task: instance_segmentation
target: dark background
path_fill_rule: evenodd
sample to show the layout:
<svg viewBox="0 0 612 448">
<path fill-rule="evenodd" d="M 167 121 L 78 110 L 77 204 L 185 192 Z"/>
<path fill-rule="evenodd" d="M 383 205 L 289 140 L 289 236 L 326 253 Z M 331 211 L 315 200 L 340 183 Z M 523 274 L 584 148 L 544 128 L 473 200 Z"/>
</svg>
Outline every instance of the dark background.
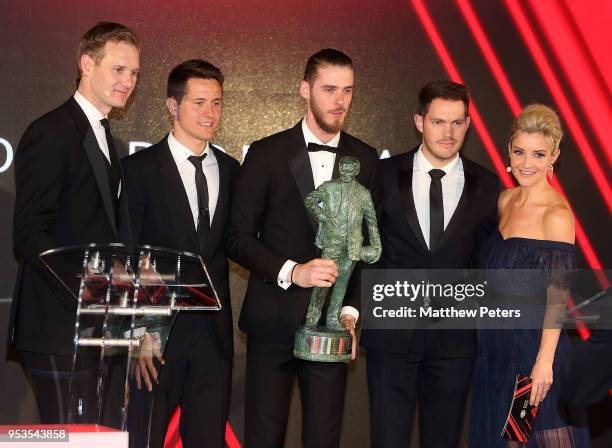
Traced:
<svg viewBox="0 0 612 448">
<path fill-rule="evenodd" d="M 610 56 L 612 49 L 608 28 L 612 20 L 612 7 L 609 2 L 579 2 L 575 0 L 472 0 L 405 1 L 391 0 L 279 1 L 150 1 L 0 0 L 0 138 L 9 143 L 0 145 L 0 167 L 7 162 L 9 144 L 14 151 L 25 128 L 35 118 L 65 101 L 74 91 L 76 75 L 76 49 L 81 35 L 98 20 L 117 21 L 134 28 L 141 41 L 141 78 L 128 110 L 112 117 L 113 134 L 120 139 L 120 150 L 127 155 L 129 142 L 156 142 L 170 130 L 164 104 L 166 76 L 171 68 L 186 59 L 203 57 L 221 68 L 226 76 L 223 123 L 215 141 L 240 161 L 244 144 L 294 125 L 305 113 L 298 89 L 307 57 L 325 46 L 344 50 L 354 60 L 356 88 L 347 130 L 382 151 L 396 154 L 409 150 L 419 142 L 412 121 L 418 89 L 431 80 L 449 77 L 449 65 L 435 48 L 417 7 L 423 5 L 461 78 L 471 89 L 472 98 L 483 121 L 479 130 L 473 124 L 464 152 L 468 157 L 495 171 L 490 155 L 484 150 L 483 132 L 490 134 L 493 150 L 505 160 L 507 136 L 514 114 L 474 37 L 473 30 L 462 14 L 471 5 L 519 103 L 543 102 L 561 110 L 562 121 L 572 123 L 563 142 L 560 163 L 555 172 L 585 233 L 578 245 L 580 267 L 611 267 L 612 255 L 609 236 L 611 199 L 602 188 L 610 180 L 610 148 L 605 143 L 612 129 Z M 0 337 L 3 342 L 16 268 L 11 249 L 11 223 L 14 198 L 13 164 L 0 174 Z M 30 389 L 17 363 L 5 361 L 2 344 L 0 366 L 0 424 L 35 422 L 36 413 Z M 343 446 L 367 446 L 368 432 L 364 354 L 351 368 L 346 404 Z M 230 422 L 240 440 L 242 428 L 245 340 L 237 332 L 234 386 Z M 612 445 L 612 406 L 609 399 L 590 409 L 595 447 Z M 517 11 L 523 11 L 559 84 L 563 97 L 553 87 L 516 23 Z M 234 316 L 238 317 L 248 273 L 233 265 L 231 278 Z M 299 446 L 299 404 L 296 394 L 286 446 Z M 563 42 L 562 54 L 547 33 L 552 29 Z M 585 240 L 591 245 L 595 255 L 584 256 Z M 587 165 L 583 154 L 590 149 L 595 161 Z M 567 38 L 578 44 L 579 51 L 572 53 Z M 587 138 L 589 149 L 580 141 L 578 130 Z M 547 10 L 544 21 L 537 14 Z M 568 107 L 577 120 L 566 114 Z"/>
</svg>

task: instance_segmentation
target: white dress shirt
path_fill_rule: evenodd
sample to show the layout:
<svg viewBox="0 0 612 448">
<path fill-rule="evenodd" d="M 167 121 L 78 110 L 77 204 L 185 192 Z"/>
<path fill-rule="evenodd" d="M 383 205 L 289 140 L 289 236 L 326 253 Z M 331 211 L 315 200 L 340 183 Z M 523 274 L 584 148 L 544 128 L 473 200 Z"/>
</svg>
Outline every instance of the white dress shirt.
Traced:
<svg viewBox="0 0 612 448">
<path fill-rule="evenodd" d="M 429 173 L 434 167 L 422 152 L 421 146 L 414 155 L 413 166 L 412 189 L 416 212 L 423 236 L 428 247 L 429 247 L 430 231 L 430 197 L 429 193 L 431 181 Z M 443 201 L 444 221 L 444 228 L 445 230 L 458 205 L 463 189 L 465 181 L 462 161 L 458 154 L 447 165 L 441 168 L 446 173 L 441 179 Z"/>
<path fill-rule="evenodd" d="M 77 90 L 74 95 L 74 98 L 85 114 L 92 128 L 99 147 L 110 164 L 111 162 L 108 145 L 107 143 L 105 130 L 101 123 L 102 119 L 107 118 L 107 115 L 102 114 L 98 109 Z"/>
<path fill-rule="evenodd" d="M 323 183 L 332 179 L 336 154 L 328 151 L 318 151 L 314 152 L 309 152 L 309 156 L 315 189 Z M 302 129 L 306 147 L 309 143 L 313 143 L 337 148 L 340 138 L 340 131 L 331 140 L 326 143 L 321 142 L 312 132 L 309 128 L 304 117 L 302 121 Z M 292 284 L 290 277 L 293 269 L 297 263 L 292 260 L 287 260 L 282 267 L 278 274 L 277 283 L 279 287 L 286 289 Z M 343 306 L 340 315 L 347 314 L 351 315 L 357 320 L 360 314 L 355 308 L 348 306 Z"/>
<path fill-rule="evenodd" d="M 187 195 L 193 218 L 194 225 L 197 229 L 199 212 L 198 207 L 198 201 L 195 177 L 195 166 L 187 159 L 191 156 L 196 155 L 192 151 L 177 140 L 171 132 L 168 136 L 168 143 L 170 150 L 178 169 L 185 191 Z M 207 155 L 202 163 L 203 167 L 203 171 L 206 178 L 208 191 L 209 216 L 211 225 L 213 219 L 218 199 L 219 191 L 219 172 L 218 163 L 213 152 L 208 143 L 204 151 Z"/>
<path fill-rule="evenodd" d="M 315 189 L 317 188 L 326 181 L 331 180 L 336 156 L 336 154 L 328 151 L 317 151 L 315 152 L 309 152 L 310 163 L 312 170 Z M 329 142 L 323 143 L 311 132 L 306 123 L 306 119 L 302 119 L 302 128 L 305 140 L 306 146 L 310 143 L 314 143 L 337 148 L 340 138 L 340 133 L 336 134 Z"/>
</svg>

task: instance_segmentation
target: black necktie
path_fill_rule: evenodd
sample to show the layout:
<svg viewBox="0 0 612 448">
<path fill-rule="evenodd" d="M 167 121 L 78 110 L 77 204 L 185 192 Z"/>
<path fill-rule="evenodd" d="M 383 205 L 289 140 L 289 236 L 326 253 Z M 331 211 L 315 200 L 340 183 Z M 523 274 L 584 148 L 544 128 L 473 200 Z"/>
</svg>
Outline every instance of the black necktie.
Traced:
<svg viewBox="0 0 612 448">
<path fill-rule="evenodd" d="M 315 143 L 308 143 L 308 152 L 312 152 L 325 151 L 333 153 L 337 153 L 337 148 L 332 147 L 330 146 L 317 144 Z"/>
<path fill-rule="evenodd" d="M 209 205 L 207 181 L 203 171 L 202 164 L 208 153 L 205 153 L 200 156 L 191 156 L 187 158 L 195 166 L 195 178 L 198 201 L 198 217 L 197 234 L 200 247 L 200 254 L 203 255 L 210 228 L 210 224 Z"/>
<path fill-rule="evenodd" d="M 433 169 L 428 172 L 431 178 L 429 197 L 430 195 L 430 237 L 429 248 L 431 252 L 433 252 L 440 240 L 444 231 L 444 220 L 443 197 L 442 191 L 441 178 L 446 174 L 445 171 L 438 169 Z"/>
<path fill-rule="evenodd" d="M 107 167 L 109 180 L 109 184 L 113 198 L 113 203 L 115 207 L 115 213 L 116 211 L 116 207 L 119 185 L 121 178 L 121 174 L 118 157 L 110 127 L 108 119 L 105 118 L 100 121 L 105 131 L 107 145 L 109 153 L 110 163 Z M 105 156 L 105 161 L 107 161 Z"/>
</svg>

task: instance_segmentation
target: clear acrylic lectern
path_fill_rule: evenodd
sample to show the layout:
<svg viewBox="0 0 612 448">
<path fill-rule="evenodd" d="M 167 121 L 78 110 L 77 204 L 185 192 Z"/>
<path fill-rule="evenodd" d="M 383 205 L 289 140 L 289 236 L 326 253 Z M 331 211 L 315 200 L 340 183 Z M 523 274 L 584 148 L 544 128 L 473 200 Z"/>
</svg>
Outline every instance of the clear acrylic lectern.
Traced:
<svg viewBox="0 0 612 448">
<path fill-rule="evenodd" d="M 101 424 L 129 431 L 132 446 L 146 446 L 149 434 L 153 395 L 135 391 L 134 373 L 145 360 L 158 366 L 173 322 L 178 312 L 214 312 L 222 308 L 205 266 L 200 257 L 190 253 L 146 246 L 102 245 L 91 244 L 87 246 L 64 247 L 45 252 L 39 256 L 43 263 L 74 297 L 76 312 L 73 363 L 70 382 L 68 422 Z"/>
</svg>

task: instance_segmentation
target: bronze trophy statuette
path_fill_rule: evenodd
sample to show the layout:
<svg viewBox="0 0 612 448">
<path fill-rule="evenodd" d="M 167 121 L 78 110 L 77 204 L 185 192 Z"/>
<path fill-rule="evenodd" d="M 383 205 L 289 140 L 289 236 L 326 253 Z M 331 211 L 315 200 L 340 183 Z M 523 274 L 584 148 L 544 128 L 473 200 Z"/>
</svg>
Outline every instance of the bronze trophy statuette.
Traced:
<svg viewBox="0 0 612 448">
<path fill-rule="evenodd" d="M 381 245 L 373 202 L 369 190 L 356 181 L 356 177 L 360 170 L 360 164 L 356 158 L 345 156 L 339 162 L 339 178 L 325 182 L 305 197 L 305 206 L 318 222 L 315 245 L 322 250 L 321 258 L 335 260 L 339 274 L 331 290 L 331 296 L 324 326 L 318 325 L 324 303 L 330 288 L 315 287 L 312 292 L 305 323 L 295 334 L 294 356 L 305 360 L 325 362 L 347 362 L 351 360 L 352 346 L 352 336 L 339 322 L 339 314 L 350 277 L 356 263 L 362 261 L 371 264 L 377 261 L 381 254 Z M 363 247 L 362 223 L 365 218 L 370 245 Z"/>
</svg>

